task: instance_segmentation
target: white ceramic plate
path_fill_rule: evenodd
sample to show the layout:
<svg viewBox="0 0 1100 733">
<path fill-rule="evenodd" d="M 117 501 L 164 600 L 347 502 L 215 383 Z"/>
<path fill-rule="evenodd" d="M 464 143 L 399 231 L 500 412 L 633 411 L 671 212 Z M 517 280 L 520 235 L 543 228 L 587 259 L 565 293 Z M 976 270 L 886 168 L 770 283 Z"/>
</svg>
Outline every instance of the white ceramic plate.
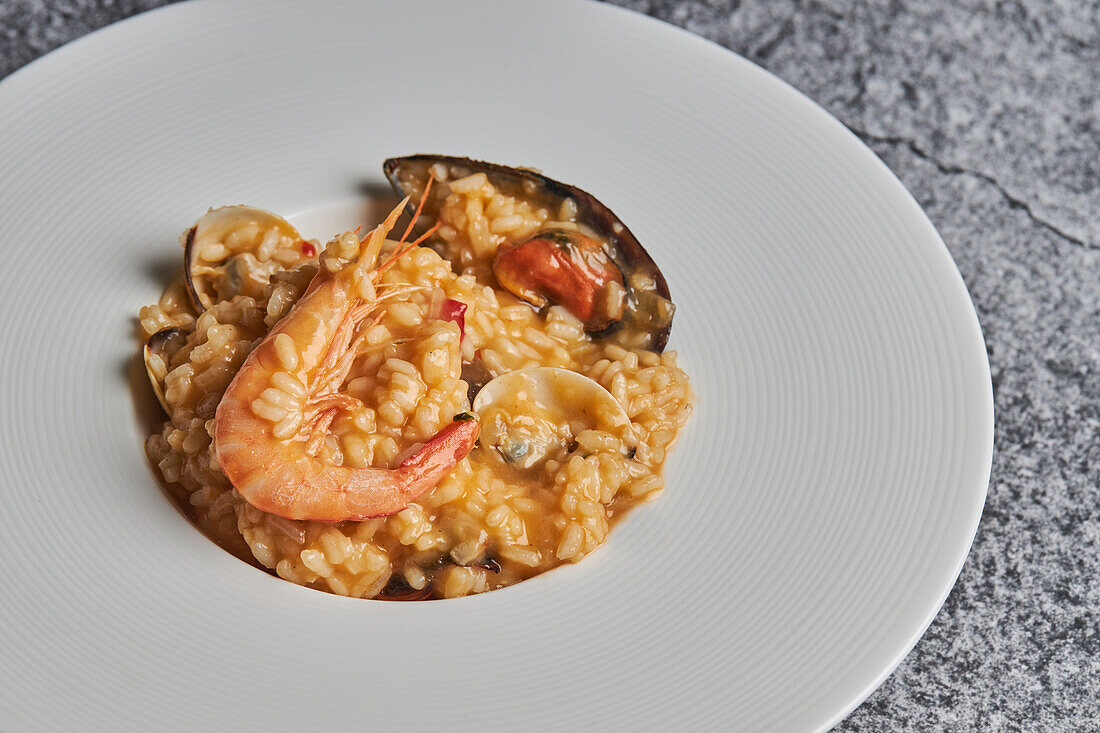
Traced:
<svg viewBox="0 0 1100 733">
<path fill-rule="evenodd" d="M 837 721 L 883 680 L 927 627 L 957 576 L 979 519 L 992 455 L 991 385 L 982 337 L 962 280 L 930 222 L 887 168 L 836 121 L 784 83 L 721 48 L 650 19 L 598 4 L 483 1 L 460 3 L 193 3 L 145 14 L 66 46 L 0 84 L 0 252 L 5 263 L 0 290 L 0 484 L 5 509 L 0 548 L 0 729 L 406 730 L 814 730 Z M 337 226 L 381 177 L 385 156 L 436 151 L 534 167 L 594 192 L 622 217 L 661 264 L 679 308 L 671 344 L 694 379 L 698 409 L 668 468 L 666 492 L 614 530 L 607 545 L 582 563 L 485 596 L 425 604 L 391 604 L 341 598 L 290 585 L 239 562 L 206 540 L 169 504 L 149 474 L 127 384 L 137 309 L 154 300 L 180 255 L 176 235 L 210 205 L 246 202 L 298 216 L 309 227 Z"/>
</svg>

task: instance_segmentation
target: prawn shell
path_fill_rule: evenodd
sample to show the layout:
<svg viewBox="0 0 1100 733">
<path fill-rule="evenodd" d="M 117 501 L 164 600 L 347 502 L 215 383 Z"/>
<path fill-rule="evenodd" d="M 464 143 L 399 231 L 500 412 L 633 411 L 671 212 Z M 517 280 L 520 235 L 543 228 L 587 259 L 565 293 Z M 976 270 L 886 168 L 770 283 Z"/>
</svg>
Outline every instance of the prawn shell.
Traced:
<svg viewBox="0 0 1100 733">
<path fill-rule="evenodd" d="M 524 191 L 527 196 L 537 196 L 559 205 L 567 199 L 572 199 L 576 207 L 576 222 L 592 229 L 608 241 L 607 254 L 622 272 L 627 283 L 636 275 L 647 276 L 653 283 L 653 293 L 671 304 L 672 300 L 666 280 L 653 259 L 629 229 L 607 206 L 582 189 L 547 177 L 531 169 L 510 167 L 463 157 L 426 154 L 389 158 L 383 164 L 384 175 L 400 195 L 412 195 L 415 201 L 426 184 L 429 168 L 437 163 L 449 168 L 456 167 L 468 174 L 483 172 L 496 187 L 511 191 Z M 659 353 L 663 351 L 668 341 L 674 313 L 663 316 L 647 312 L 643 325 L 650 333 L 649 348 Z M 441 186 L 434 190 L 425 207 L 425 212 L 435 219 L 447 187 Z M 634 292 L 635 312 L 643 294 Z M 593 335 L 606 335 L 615 327 Z"/>
</svg>

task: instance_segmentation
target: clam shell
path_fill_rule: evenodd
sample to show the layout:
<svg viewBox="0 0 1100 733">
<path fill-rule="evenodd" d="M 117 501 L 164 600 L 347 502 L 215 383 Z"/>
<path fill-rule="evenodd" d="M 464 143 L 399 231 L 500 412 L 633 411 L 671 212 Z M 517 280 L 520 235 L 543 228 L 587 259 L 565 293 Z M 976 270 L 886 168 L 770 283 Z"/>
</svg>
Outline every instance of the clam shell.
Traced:
<svg viewBox="0 0 1100 733">
<path fill-rule="evenodd" d="M 184 244 L 185 282 L 189 296 L 196 310 L 201 313 L 219 301 L 240 293 L 255 295 L 267 284 L 267 278 L 276 271 L 288 269 L 313 257 L 304 254 L 296 261 L 276 262 L 266 257 L 253 268 L 261 280 L 247 281 L 240 271 L 241 256 L 268 254 L 259 252 L 266 237 L 274 233 L 284 242 L 303 240 L 298 231 L 279 215 L 256 207 L 238 205 L 213 209 L 198 219 L 183 235 Z M 208 245 L 221 245 L 226 255 L 213 260 L 203 260 L 203 254 L 213 248 Z"/>
<path fill-rule="evenodd" d="M 492 405 L 521 412 L 532 409 L 545 413 L 561 423 L 582 422 L 588 427 L 612 431 L 630 431 L 630 420 L 624 408 L 609 391 L 593 379 L 571 370 L 557 367 L 532 367 L 507 372 L 486 383 L 473 400 L 472 409 L 478 413 Z"/>
<path fill-rule="evenodd" d="M 152 358 L 155 354 L 160 357 L 166 368 L 173 353 L 182 346 L 187 334 L 184 330 L 174 327 L 159 330 L 148 338 L 143 348 L 143 357 L 149 379 L 154 393 L 163 410 L 170 415 L 170 409 L 165 397 L 163 385 L 161 379 L 155 372 L 152 362 Z"/>
<path fill-rule="evenodd" d="M 617 435 L 630 447 L 636 440 L 628 414 L 616 398 L 601 385 L 588 377 L 567 369 L 552 367 L 533 367 L 506 372 L 487 383 L 478 393 L 473 402 L 473 409 L 491 424 L 490 418 L 496 410 L 500 416 L 529 416 L 558 427 L 551 435 L 537 428 L 532 431 L 529 423 L 519 423 L 495 433 L 489 426 L 482 433 L 482 444 L 494 447 L 514 467 L 524 470 L 536 467 L 556 452 L 569 447 L 567 442 L 585 430 L 595 429 Z"/>
</svg>

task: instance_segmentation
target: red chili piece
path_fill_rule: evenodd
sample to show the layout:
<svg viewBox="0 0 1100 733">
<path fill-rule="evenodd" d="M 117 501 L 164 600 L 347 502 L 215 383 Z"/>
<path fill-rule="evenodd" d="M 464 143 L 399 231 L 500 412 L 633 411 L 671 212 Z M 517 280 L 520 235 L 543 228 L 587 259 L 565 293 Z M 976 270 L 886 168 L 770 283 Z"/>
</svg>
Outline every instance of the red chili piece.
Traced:
<svg viewBox="0 0 1100 733">
<path fill-rule="evenodd" d="M 300 247 L 303 254 L 308 257 L 312 257 L 316 255 L 316 249 L 313 244 L 307 241 L 302 240 Z"/>
<path fill-rule="evenodd" d="M 453 321 L 458 324 L 460 330 L 460 334 L 464 339 L 465 331 L 465 319 L 464 315 L 467 309 L 467 304 L 450 298 L 444 300 L 441 310 L 440 319 L 446 321 Z"/>
</svg>

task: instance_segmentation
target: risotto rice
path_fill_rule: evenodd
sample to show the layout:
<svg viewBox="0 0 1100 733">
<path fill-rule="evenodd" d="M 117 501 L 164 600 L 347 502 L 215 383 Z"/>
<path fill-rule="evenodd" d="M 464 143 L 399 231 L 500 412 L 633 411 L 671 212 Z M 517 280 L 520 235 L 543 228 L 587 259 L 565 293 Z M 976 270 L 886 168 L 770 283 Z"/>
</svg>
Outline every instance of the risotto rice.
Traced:
<svg viewBox="0 0 1100 733">
<path fill-rule="evenodd" d="M 340 390 L 359 402 L 333 419 L 320 449 L 326 461 L 348 467 L 392 466 L 450 422 L 454 415 L 470 410 L 471 389 L 486 378 L 529 367 L 554 366 L 580 373 L 601 384 L 627 412 L 630 436 L 588 427 L 567 435 L 559 450 L 528 467 L 511 462 L 485 438 L 502 430 L 502 417 L 483 416 L 482 441 L 442 481 L 396 514 L 359 521 L 324 522 L 289 519 L 257 509 L 242 498 L 219 465 L 213 439 L 217 404 L 249 353 L 301 296 L 319 267 L 335 267 L 355 254 L 359 238 L 348 232 L 321 248 L 316 242 L 289 242 L 247 255 L 233 266 L 258 271 L 266 286 L 235 292 L 208 288 L 212 305 L 197 313 L 182 278 L 169 286 L 158 303 L 141 309 L 140 324 L 145 338 L 172 327 L 184 334 L 172 349 L 148 358 L 149 374 L 162 389 L 168 419 L 146 441 L 147 456 L 198 527 L 227 550 L 292 582 L 343 595 L 366 598 L 450 598 L 500 588 L 588 555 L 604 541 L 613 522 L 635 505 L 655 496 L 663 487 L 661 467 L 691 413 L 692 390 L 672 351 L 661 353 L 588 334 L 580 320 L 559 304 L 538 310 L 495 285 L 490 264 L 493 254 L 504 241 L 517 241 L 547 227 L 578 228 L 568 201 L 553 212 L 497 190 L 482 173 L 457 178 L 445 167 L 434 176 L 442 191 L 437 246 L 412 248 L 381 276 L 380 282 L 417 286 L 405 297 L 392 300 L 364 327 L 363 348 Z M 442 302 L 465 303 L 464 324 L 439 317 Z M 286 413 L 275 395 L 269 402 L 276 437 Z M 294 365 L 294 345 L 274 340 L 280 359 Z M 304 387 L 285 379 L 281 389 L 289 394 Z M 297 426 L 283 423 L 286 436 Z"/>
</svg>

